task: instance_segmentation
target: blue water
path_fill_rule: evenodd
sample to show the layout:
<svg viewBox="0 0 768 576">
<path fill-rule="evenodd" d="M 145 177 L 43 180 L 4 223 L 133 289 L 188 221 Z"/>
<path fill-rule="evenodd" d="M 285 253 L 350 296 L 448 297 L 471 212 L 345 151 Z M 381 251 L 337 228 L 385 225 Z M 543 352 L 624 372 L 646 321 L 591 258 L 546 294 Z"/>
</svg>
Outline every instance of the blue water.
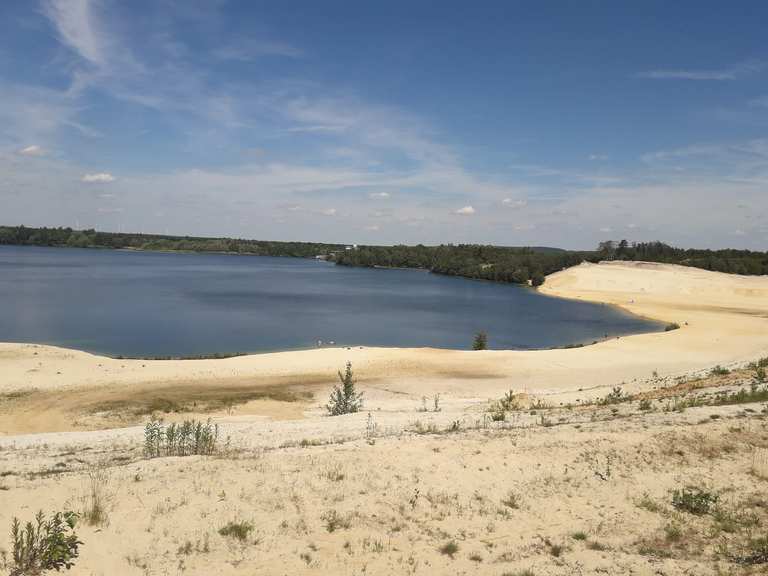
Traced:
<svg viewBox="0 0 768 576">
<path fill-rule="evenodd" d="M 421 271 L 350 268 L 312 260 L 211 254 L 160 253 L 56 248 L 0 246 L 0 341 L 46 343 L 111 355 L 140 356 L 188 355 L 270 351 L 314 347 L 319 339 L 326 344 L 411 347 L 469 348 L 476 331 L 487 331 L 490 349 L 532 349 L 586 343 L 612 336 L 662 330 L 661 324 L 640 319 L 609 306 L 551 298 L 524 287 L 442 276 Z"/>
</svg>

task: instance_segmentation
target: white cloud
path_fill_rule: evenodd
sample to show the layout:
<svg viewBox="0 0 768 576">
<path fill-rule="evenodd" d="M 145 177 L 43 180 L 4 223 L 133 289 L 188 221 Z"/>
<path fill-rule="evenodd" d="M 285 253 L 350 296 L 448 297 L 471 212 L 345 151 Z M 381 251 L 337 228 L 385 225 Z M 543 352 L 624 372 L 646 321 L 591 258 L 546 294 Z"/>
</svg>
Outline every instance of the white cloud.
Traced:
<svg viewBox="0 0 768 576">
<path fill-rule="evenodd" d="M 38 157 L 43 156 L 47 153 L 41 146 L 37 145 L 30 145 L 19 150 L 18 153 L 24 156 L 34 156 Z"/>
<path fill-rule="evenodd" d="M 476 213 L 475 209 L 471 206 L 465 206 L 455 211 L 454 213 L 458 215 L 472 215 Z"/>
<path fill-rule="evenodd" d="M 115 177 L 109 173 L 87 173 L 82 176 L 81 181 L 87 183 L 107 183 L 115 181 Z"/>
<path fill-rule="evenodd" d="M 43 3 L 43 12 L 54 26 L 62 42 L 77 53 L 84 59 L 96 65 L 102 65 L 104 61 L 104 49 L 103 40 L 94 22 L 93 12 L 95 3 L 90 0 L 50 0 Z"/>
<path fill-rule="evenodd" d="M 640 78 L 664 80 L 666 79 L 675 80 L 716 81 L 722 81 L 735 80 L 740 77 L 758 72 L 765 66 L 762 62 L 754 61 L 750 61 L 726 68 L 705 70 L 681 69 L 658 69 L 637 73 L 636 77 Z"/>
<path fill-rule="evenodd" d="M 527 206 L 527 200 L 523 199 L 503 198 L 502 203 L 505 207 L 514 208 L 521 208 Z"/>
<path fill-rule="evenodd" d="M 376 193 L 371 193 L 369 194 L 369 198 L 376 199 L 388 199 L 391 195 L 387 192 L 374 192 Z"/>
<path fill-rule="evenodd" d="M 608 159 L 608 156 L 604 154 L 590 154 L 588 158 L 592 161 L 604 161 Z"/>
<path fill-rule="evenodd" d="M 326 208 L 320 210 L 319 213 L 326 216 L 334 216 L 338 213 L 336 208 Z"/>
</svg>

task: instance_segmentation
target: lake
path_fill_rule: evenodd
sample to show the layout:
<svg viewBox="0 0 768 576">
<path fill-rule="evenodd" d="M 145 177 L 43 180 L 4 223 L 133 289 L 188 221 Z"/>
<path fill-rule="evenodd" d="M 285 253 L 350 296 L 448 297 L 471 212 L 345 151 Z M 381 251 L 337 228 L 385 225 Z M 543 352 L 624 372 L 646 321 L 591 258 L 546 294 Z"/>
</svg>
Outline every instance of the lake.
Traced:
<svg viewBox="0 0 768 576">
<path fill-rule="evenodd" d="M 644 320 L 609 306 L 547 297 L 525 287 L 436 275 L 422 271 L 349 268 L 315 260 L 215 254 L 160 253 L 59 248 L 0 246 L 0 341 L 45 343 L 115 356 L 187 356 L 220 353 L 272 351 L 315 347 L 320 339 L 324 344 L 469 349 L 476 331 L 487 331 L 490 349 L 537 349 L 591 342 L 613 336 L 663 330 L 663 324 Z"/>
</svg>

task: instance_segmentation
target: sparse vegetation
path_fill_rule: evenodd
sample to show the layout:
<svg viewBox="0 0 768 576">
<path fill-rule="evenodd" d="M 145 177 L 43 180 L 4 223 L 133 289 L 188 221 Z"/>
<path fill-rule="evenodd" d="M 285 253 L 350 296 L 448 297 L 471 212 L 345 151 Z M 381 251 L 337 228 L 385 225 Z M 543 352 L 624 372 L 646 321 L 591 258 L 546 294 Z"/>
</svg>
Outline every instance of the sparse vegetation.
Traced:
<svg viewBox="0 0 768 576">
<path fill-rule="evenodd" d="M 438 549 L 441 554 L 449 556 L 453 559 L 455 555 L 459 550 L 459 546 L 455 540 L 451 540 L 441 545 Z"/>
<path fill-rule="evenodd" d="M 145 456 L 152 458 L 164 456 L 210 455 L 215 453 L 218 448 L 219 427 L 209 419 L 205 422 L 198 420 L 186 420 L 180 424 L 172 423 L 167 425 L 157 420 L 150 421 L 145 427 L 144 437 L 145 435 L 144 450 Z"/>
<path fill-rule="evenodd" d="M 687 486 L 680 489 L 675 489 L 672 493 L 672 504 L 675 509 L 697 515 L 704 515 L 709 513 L 718 502 L 719 496 L 711 492 L 696 486 Z"/>
<path fill-rule="evenodd" d="M 231 521 L 219 529 L 218 533 L 225 537 L 233 538 L 242 542 L 247 541 L 250 533 L 255 529 L 252 523 L 244 521 Z"/>
<path fill-rule="evenodd" d="M 344 374 L 339 371 L 338 374 L 341 384 L 334 387 L 331 393 L 328 404 L 325 406 L 330 416 L 334 416 L 358 412 L 363 407 L 362 394 L 356 391 L 355 382 L 351 362 L 347 362 Z"/>
<path fill-rule="evenodd" d="M 23 528 L 18 519 L 14 517 L 11 530 L 12 546 L 10 569 L 9 576 L 35 576 L 52 570 L 59 571 L 63 569 L 68 570 L 74 565 L 79 553 L 79 547 L 83 544 L 78 538 L 75 531 L 78 515 L 70 511 L 54 513 L 48 520 L 42 511 L 39 511 L 34 522 L 27 522 Z"/>
</svg>

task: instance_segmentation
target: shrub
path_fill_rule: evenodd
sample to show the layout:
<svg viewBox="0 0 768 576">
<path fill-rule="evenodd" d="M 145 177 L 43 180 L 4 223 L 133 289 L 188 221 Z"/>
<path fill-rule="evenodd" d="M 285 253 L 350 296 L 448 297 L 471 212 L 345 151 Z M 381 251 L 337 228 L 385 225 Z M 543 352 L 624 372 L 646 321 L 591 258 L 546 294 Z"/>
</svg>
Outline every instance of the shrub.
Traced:
<svg viewBox="0 0 768 576">
<path fill-rule="evenodd" d="M 454 555 L 459 551 L 459 547 L 455 540 L 450 540 L 438 548 L 441 554 L 450 556 L 453 560 Z"/>
<path fill-rule="evenodd" d="M 149 422 L 145 427 L 145 444 L 144 451 L 146 456 L 150 458 L 165 456 L 209 455 L 216 452 L 219 432 L 218 424 L 213 424 L 209 418 L 205 423 L 199 420 L 185 420 L 182 424 L 173 423 L 166 425 L 159 421 L 154 420 Z"/>
<path fill-rule="evenodd" d="M 481 331 L 476 334 L 474 338 L 473 345 L 473 350 L 486 350 L 488 342 L 487 335 L 485 332 Z"/>
<path fill-rule="evenodd" d="M 671 323 L 670 323 L 665 326 L 665 330 L 666 332 L 676 330 L 680 328 L 680 324 L 673 322 Z"/>
<path fill-rule="evenodd" d="M 250 533 L 254 528 L 253 524 L 244 521 L 236 522 L 232 521 L 218 530 L 219 534 L 226 537 L 234 538 L 243 542 L 247 540 Z"/>
<path fill-rule="evenodd" d="M 325 525 L 326 530 L 330 533 L 334 532 L 339 529 L 349 529 L 351 526 L 351 521 L 349 517 L 338 513 L 336 510 L 328 510 L 321 517 Z"/>
<path fill-rule="evenodd" d="M 697 487 L 685 487 L 683 488 L 674 490 L 672 494 L 672 504 L 676 509 L 696 515 L 704 515 L 709 513 L 717 502 L 720 496 Z"/>
<path fill-rule="evenodd" d="M 36 516 L 35 523 L 29 522 L 22 528 L 18 519 L 14 517 L 11 531 L 12 541 L 12 560 L 10 576 L 27 576 L 39 574 L 51 570 L 71 569 L 79 553 L 79 546 L 83 544 L 74 532 L 78 515 L 73 512 L 57 512 L 47 519 L 41 510 Z"/>
<path fill-rule="evenodd" d="M 710 374 L 710 375 L 715 376 L 722 376 L 730 374 L 730 370 L 720 365 L 718 365 L 711 369 Z"/>
<path fill-rule="evenodd" d="M 604 405 L 609 405 L 619 403 L 630 400 L 632 398 L 625 394 L 621 386 L 615 386 L 610 393 L 603 398 L 598 401 L 599 404 Z"/>
<path fill-rule="evenodd" d="M 362 398 L 363 394 L 356 391 L 351 362 L 347 362 L 344 374 L 339 371 L 338 374 L 341 384 L 334 387 L 331 393 L 328 404 L 325 406 L 330 416 L 335 416 L 345 414 L 358 412 L 363 406 Z"/>
</svg>

